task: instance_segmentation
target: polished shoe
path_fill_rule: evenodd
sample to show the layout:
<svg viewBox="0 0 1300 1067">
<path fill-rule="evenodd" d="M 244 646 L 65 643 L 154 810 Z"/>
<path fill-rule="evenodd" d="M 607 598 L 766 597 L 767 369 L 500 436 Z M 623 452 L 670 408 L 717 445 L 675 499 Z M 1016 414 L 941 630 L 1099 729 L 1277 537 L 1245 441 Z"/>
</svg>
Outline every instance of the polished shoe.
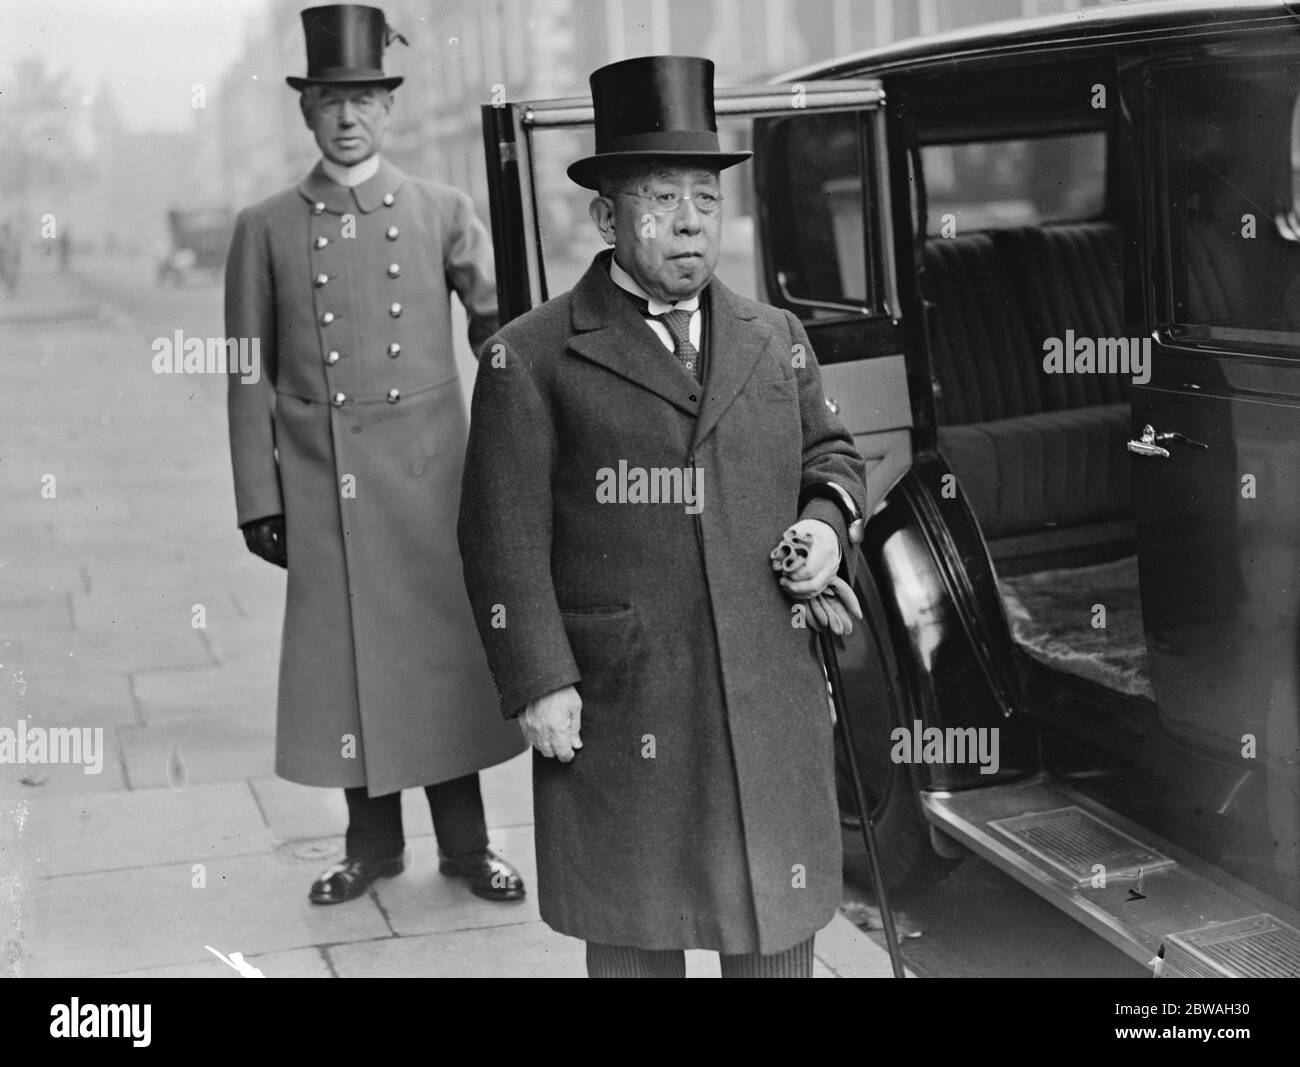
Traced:
<svg viewBox="0 0 1300 1067">
<path fill-rule="evenodd" d="M 494 901 L 508 901 L 522 899 L 525 894 L 525 886 L 522 878 L 514 867 L 488 850 L 459 857 L 453 857 L 440 851 L 439 873 L 450 876 L 466 878 L 471 892 L 482 898 Z"/>
<path fill-rule="evenodd" d="M 364 894 L 371 884 L 378 879 L 396 876 L 404 870 L 404 854 L 399 854 L 396 858 L 380 861 L 372 861 L 348 858 L 323 872 L 313 885 L 309 894 L 310 901 L 315 904 L 336 904 L 350 901 Z"/>
</svg>

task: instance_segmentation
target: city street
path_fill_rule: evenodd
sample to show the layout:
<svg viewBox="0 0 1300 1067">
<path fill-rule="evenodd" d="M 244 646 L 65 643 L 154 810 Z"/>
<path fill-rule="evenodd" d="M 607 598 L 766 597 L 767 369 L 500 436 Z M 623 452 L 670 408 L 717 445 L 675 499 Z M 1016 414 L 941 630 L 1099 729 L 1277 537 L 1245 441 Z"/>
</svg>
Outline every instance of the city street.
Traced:
<svg viewBox="0 0 1300 1067">
<path fill-rule="evenodd" d="M 234 523 L 221 377 L 155 374 L 151 368 L 154 337 L 222 335 L 220 284 L 157 289 L 147 258 L 78 260 L 70 277 L 31 257 L 18 296 L 0 302 L 0 353 L 7 379 L 0 397 L 0 485 L 5 503 L 5 540 L 0 552 L 0 724 L 103 729 L 101 773 L 74 766 L 2 766 L 0 778 L 0 973 L 15 975 L 236 975 L 204 948 L 241 953 L 268 976 L 578 976 L 584 973 L 582 944 L 554 933 L 538 920 L 535 895 L 515 904 L 487 904 L 438 874 L 428 814 L 418 793 L 405 795 L 408 871 L 351 904 L 324 909 L 307 903 L 307 888 L 319 870 L 340 856 L 345 813 L 341 791 L 300 788 L 273 775 L 274 694 L 285 576 L 247 553 Z M 922 976 L 1141 976 L 1143 969 L 978 859 L 969 858 L 944 883 L 898 901 L 908 965 Z M 526 755 L 483 775 L 492 844 L 534 883 L 529 767 Z M 819 976 L 887 976 L 890 970 L 879 930 L 865 933 L 842 915 L 817 938 Z M 716 957 L 690 954 L 691 974 L 717 974 Z M 846 912 L 859 921 L 868 915 L 850 889 Z M 467 396 L 472 368 L 466 347 L 461 353 Z"/>
</svg>

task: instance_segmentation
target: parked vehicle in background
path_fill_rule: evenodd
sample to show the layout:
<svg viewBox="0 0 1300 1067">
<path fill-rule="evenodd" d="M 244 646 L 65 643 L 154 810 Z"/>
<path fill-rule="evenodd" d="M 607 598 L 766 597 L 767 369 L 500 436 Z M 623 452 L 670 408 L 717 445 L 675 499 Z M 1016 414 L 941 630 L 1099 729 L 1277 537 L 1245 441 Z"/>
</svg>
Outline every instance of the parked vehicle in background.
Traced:
<svg viewBox="0 0 1300 1067">
<path fill-rule="evenodd" d="M 200 209 L 171 209 L 166 213 L 171 244 L 157 265 L 157 284 L 161 287 L 169 285 L 180 286 L 195 280 L 214 282 L 220 279 L 234 227 L 234 213 L 225 208 L 204 208 Z"/>
</svg>

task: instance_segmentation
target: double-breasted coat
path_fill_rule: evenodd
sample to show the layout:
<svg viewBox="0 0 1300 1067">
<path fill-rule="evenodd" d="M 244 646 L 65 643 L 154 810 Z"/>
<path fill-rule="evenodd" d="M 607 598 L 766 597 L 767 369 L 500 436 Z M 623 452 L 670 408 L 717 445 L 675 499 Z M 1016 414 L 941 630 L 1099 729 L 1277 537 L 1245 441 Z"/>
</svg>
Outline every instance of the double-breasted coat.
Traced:
<svg viewBox="0 0 1300 1067">
<path fill-rule="evenodd" d="M 559 932 L 594 941 L 653 949 L 704 948 L 730 953 L 781 951 L 813 935 L 832 918 L 841 894 L 841 858 L 827 687 L 812 633 L 796 621 L 770 567 L 769 552 L 799 517 L 824 518 L 844 537 L 844 518 L 828 500 L 799 501 L 813 482 L 837 481 L 865 508 L 864 466 L 849 435 L 826 406 L 815 357 L 797 318 L 733 294 L 715 278 L 705 289 L 708 377 L 704 387 L 685 371 L 608 277 L 609 252 L 600 254 L 575 289 L 512 322 L 483 346 L 473 400 L 459 529 L 467 586 L 506 717 L 549 692 L 574 684 L 582 700 L 580 748 L 570 763 L 533 755 L 540 913 Z M 692 468 L 696 495 L 672 489 L 671 471 Z M 650 504 L 640 470 L 658 486 Z"/>
<path fill-rule="evenodd" d="M 372 796 L 451 779 L 508 759 L 525 748 L 516 725 L 500 722 L 491 680 L 465 595 L 455 533 L 467 422 L 453 353 L 449 291 L 457 291 L 469 314 L 471 343 L 477 345 L 496 327 L 496 299 L 490 240 L 465 193 L 412 177 L 382 159 L 377 174 L 351 190 L 330 180 L 319 165 L 298 185 L 239 213 L 226 268 L 226 338 L 257 338 L 262 373 L 256 383 L 229 376 L 228 410 L 238 523 L 284 513 L 287 533 L 288 580 L 280 665 L 276 773 L 307 785 L 365 787 Z"/>
</svg>

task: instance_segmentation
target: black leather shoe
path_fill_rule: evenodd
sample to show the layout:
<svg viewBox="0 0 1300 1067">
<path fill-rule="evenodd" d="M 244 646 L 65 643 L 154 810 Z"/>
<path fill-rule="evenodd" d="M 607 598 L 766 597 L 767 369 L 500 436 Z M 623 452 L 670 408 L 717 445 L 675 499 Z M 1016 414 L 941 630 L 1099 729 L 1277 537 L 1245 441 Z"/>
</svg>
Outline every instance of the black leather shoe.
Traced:
<svg viewBox="0 0 1300 1067">
<path fill-rule="evenodd" d="M 439 870 L 443 875 L 466 878 L 471 892 L 482 898 L 494 901 L 509 901 L 522 899 L 526 893 L 524 881 L 514 867 L 488 850 L 459 857 L 455 857 L 439 852 L 440 861 Z"/>
<path fill-rule="evenodd" d="M 376 879 L 396 876 L 404 870 L 404 854 L 400 854 L 395 858 L 378 862 L 348 858 L 323 872 L 313 885 L 309 894 L 310 901 L 315 904 L 336 904 L 350 901 L 363 894 Z"/>
</svg>

